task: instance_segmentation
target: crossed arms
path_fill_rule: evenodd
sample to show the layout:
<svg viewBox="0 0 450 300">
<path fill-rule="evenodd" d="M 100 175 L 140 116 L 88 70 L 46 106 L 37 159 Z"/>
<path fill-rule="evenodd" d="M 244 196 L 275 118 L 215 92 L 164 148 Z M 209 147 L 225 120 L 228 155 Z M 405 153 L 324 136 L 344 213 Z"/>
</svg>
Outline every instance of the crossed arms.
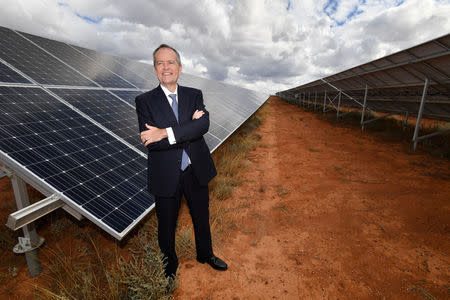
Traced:
<svg viewBox="0 0 450 300">
<path fill-rule="evenodd" d="M 181 122 L 181 124 L 174 124 L 171 128 L 175 139 L 175 143 L 169 143 L 167 130 L 166 126 L 159 126 L 155 120 L 158 117 L 152 115 L 152 109 L 148 103 L 147 99 L 139 97 L 136 98 L 136 108 L 141 136 L 141 140 L 148 150 L 152 151 L 165 150 L 176 148 L 184 148 L 188 142 L 198 139 L 208 132 L 210 123 L 209 118 L 209 114 L 204 105 L 202 93 L 200 92 L 195 95 L 194 106 L 195 110 L 190 120 L 188 121 Z"/>
<path fill-rule="evenodd" d="M 145 125 L 148 130 L 142 131 L 140 135 L 141 135 L 141 140 L 143 144 L 147 147 L 149 144 L 158 142 L 162 140 L 163 139 L 168 137 L 167 129 L 165 128 L 159 128 L 154 126 L 148 125 L 146 122 Z M 192 120 L 195 120 L 200 118 L 206 113 L 202 110 L 196 110 L 192 116 Z"/>
</svg>

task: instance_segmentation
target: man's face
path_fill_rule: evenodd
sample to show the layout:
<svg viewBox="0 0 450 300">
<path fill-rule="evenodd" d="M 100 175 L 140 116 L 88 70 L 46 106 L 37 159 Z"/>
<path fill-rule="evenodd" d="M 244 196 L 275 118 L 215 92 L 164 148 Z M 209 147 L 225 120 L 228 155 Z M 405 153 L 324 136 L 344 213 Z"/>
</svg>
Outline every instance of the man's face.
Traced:
<svg viewBox="0 0 450 300">
<path fill-rule="evenodd" d="M 177 83 L 177 81 L 182 69 L 182 65 L 178 65 L 175 52 L 169 48 L 160 48 L 155 55 L 155 59 L 154 66 L 155 72 L 161 84 L 168 88 L 174 87 Z"/>
</svg>

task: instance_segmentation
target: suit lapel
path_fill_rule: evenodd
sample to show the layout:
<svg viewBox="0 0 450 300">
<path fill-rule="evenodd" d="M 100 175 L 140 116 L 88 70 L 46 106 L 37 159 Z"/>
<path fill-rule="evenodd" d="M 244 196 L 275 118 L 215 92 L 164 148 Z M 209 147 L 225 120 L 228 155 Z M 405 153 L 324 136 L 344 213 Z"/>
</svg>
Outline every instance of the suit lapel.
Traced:
<svg viewBox="0 0 450 300">
<path fill-rule="evenodd" d="M 158 106 L 160 106 L 162 112 L 164 113 L 168 120 L 172 120 L 171 121 L 176 123 L 177 121 L 174 113 L 172 108 L 169 103 L 169 102 L 162 89 L 159 85 L 158 87 L 158 98 L 157 96 L 158 102 L 159 100 Z M 180 107 L 179 110 L 180 112 Z"/>
<path fill-rule="evenodd" d="M 185 97 L 184 91 L 183 87 L 179 85 L 178 88 L 178 113 L 180 122 L 186 119 L 186 108 L 187 100 Z"/>
</svg>

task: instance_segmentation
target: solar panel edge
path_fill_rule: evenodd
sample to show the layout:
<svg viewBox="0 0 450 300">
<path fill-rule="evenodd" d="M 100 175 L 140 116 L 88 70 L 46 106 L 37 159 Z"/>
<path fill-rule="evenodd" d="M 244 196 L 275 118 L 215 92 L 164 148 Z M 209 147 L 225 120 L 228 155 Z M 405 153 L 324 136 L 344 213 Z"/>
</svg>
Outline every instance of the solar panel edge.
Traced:
<svg viewBox="0 0 450 300">
<path fill-rule="evenodd" d="M 136 225 L 150 213 L 155 207 L 155 203 L 153 203 L 149 208 L 145 210 L 142 214 L 125 228 L 122 232 L 118 234 L 118 240 L 120 240 L 127 235 L 130 231 L 134 229 Z"/>
<path fill-rule="evenodd" d="M 0 163 L 4 166 L 10 169 L 20 177 L 34 188 L 40 192 L 47 197 L 54 193 L 56 193 L 51 191 L 51 189 L 55 189 L 53 187 L 41 179 L 32 172 L 30 171 L 24 166 L 11 157 L 0 149 Z"/>
<path fill-rule="evenodd" d="M 121 232 L 119 232 L 108 226 L 100 219 L 95 216 L 87 210 L 83 208 L 83 206 L 77 204 L 72 200 L 66 196 L 65 196 L 63 192 L 59 192 L 55 187 L 41 179 L 31 171 L 4 152 L 0 149 L 0 163 L 9 169 L 13 170 L 14 174 L 23 179 L 27 183 L 40 192 L 46 197 L 53 195 L 57 195 L 64 203 L 94 223 L 102 229 L 118 240 L 120 240 L 128 234 L 142 219 L 146 217 L 148 213 L 152 211 L 155 205 L 154 203 L 148 208 L 136 219 L 132 222 Z"/>
</svg>

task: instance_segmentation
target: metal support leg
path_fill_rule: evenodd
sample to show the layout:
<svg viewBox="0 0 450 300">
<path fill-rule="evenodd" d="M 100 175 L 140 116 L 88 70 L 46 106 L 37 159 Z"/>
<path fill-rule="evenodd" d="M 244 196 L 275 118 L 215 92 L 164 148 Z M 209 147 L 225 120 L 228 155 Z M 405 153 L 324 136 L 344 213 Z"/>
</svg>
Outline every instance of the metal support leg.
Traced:
<svg viewBox="0 0 450 300">
<path fill-rule="evenodd" d="M 428 85 L 428 78 L 426 78 L 425 82 L 422 96 L 418 114 L 417 119 L 414 135 L 413 140 L 414 144 L 413 148 L 415 151 L 417 146 L 418 140 L 418 136 L 420 125 L 424 107 L 425 101 Z"/>
<path fill-rule="evenodd" d="M 409 112 L 410 111 L 406 111 L 405 118 L 403 125 L 403 131 L 406 129 L 408 120 Z"/>
<path fill-rule="evenodd" d="M 30 276 L 34 277 L 40 274 L 42 270 L 38 256 L 38 247 L 41 246 L 44 241 L 44 239 L 38 236 L 33 222 L 23 227 L 24 237 L 19 237 L 19 244 L 16 245 L 13 250 L 16 253 L 25 253 L 27 263 L 29 268 Z M 16 203 L 19 210 L 25 207 L 30 205 L 27 191 L 25 182 L 19 177 L 15 174 L 11 175 L 11 180 L 14 192 Z"/>
<path fill-rule="evenodd" d="M 337 118 L 339 118 L 340 109 L 341 99 L 341 91 L 339 91 L 338 101 L 337 114 Z"/>
<path fill-rule="evenodd" d="M 324 95 L 323 110 L 323 114 L 325 112 L 326 108 L 326 104 L 327 92 L 325 91 Z"/>
<path fill-rule="evenodd" d="M 317 90 L 315 93 L 314 107 L 314 111 L 316 111 L 317 96 Z"/>
<path fill-rule="evenodd" d="M 366 83 L 365 89 L 365 93 L 364 97 L 363 108 L 361 116 L 361 129 L 364 130 L 364 120 L 366 108 L 367 102 L 367 97 L 368 87 Z"/>
</svg>

